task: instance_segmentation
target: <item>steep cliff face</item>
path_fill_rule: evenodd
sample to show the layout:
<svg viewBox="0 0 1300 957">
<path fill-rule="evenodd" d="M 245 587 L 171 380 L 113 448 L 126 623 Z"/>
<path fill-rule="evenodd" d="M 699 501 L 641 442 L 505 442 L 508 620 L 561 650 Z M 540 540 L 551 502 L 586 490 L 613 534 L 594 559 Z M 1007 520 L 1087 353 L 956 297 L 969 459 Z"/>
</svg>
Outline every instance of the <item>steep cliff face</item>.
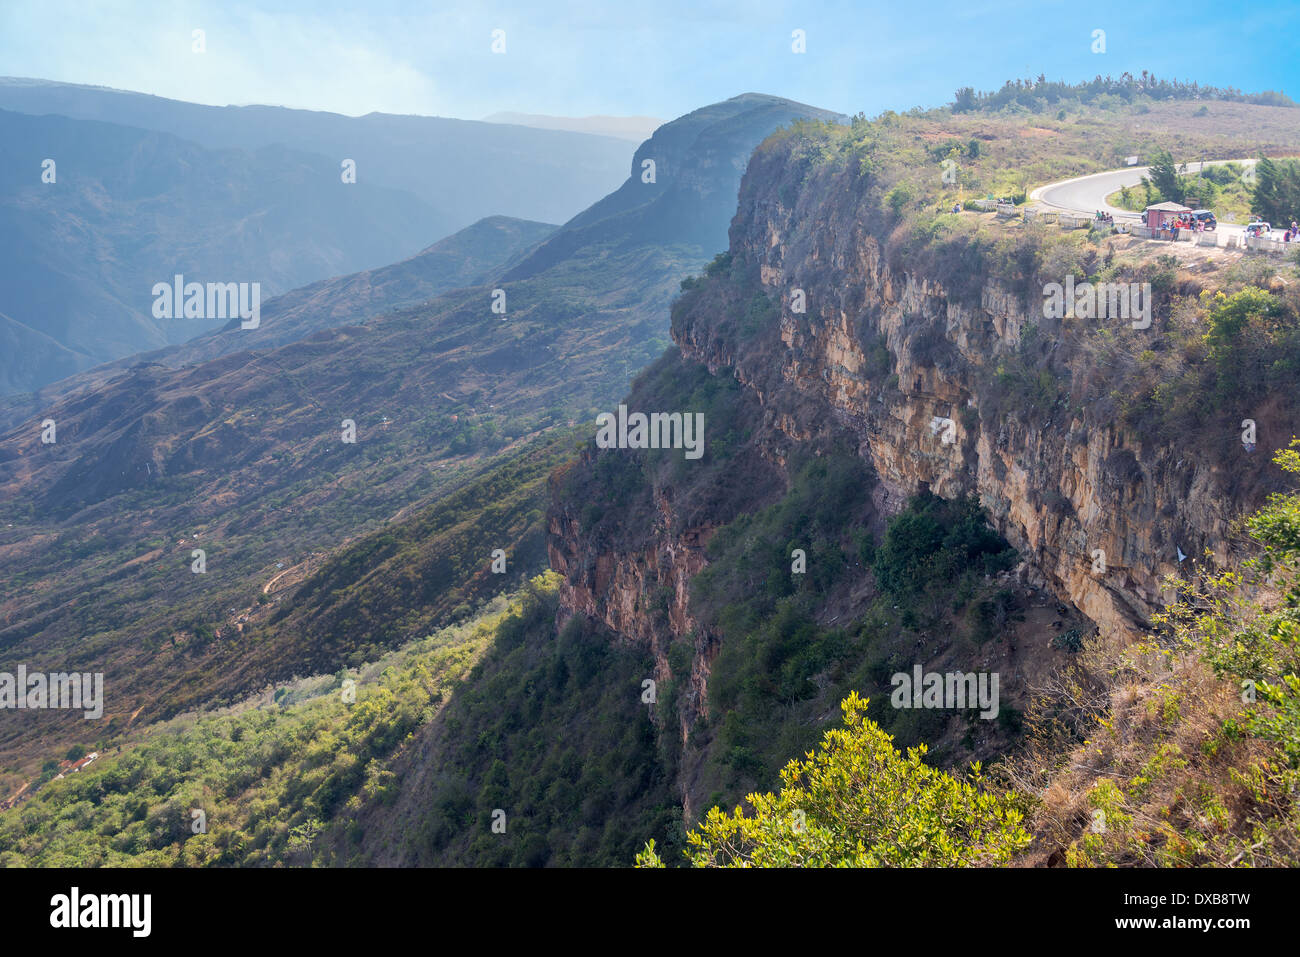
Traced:
<svg viewBox="0 0 1300 957">
<path fill-rule="evenodd" d="M 708 562 L 707 542 L 736 513 L 758 511 L 791 487 L 790 458 L 847 443 L 868 465 L 871 512 L 857 519 L 876 532 L 917 493 L 929 490 L 945 499 L 977 495 L 996 531 L 1019 552 L 1021 562 L 1004 584 L 1019 590 L 1021 605 L 1047 615 L 1019 627 L 1007 623 L 1002 646 L 967 650 L 965 661 L 1003 672 L 1012 695 L 1059 662 L 1042 633 L 1087 619 L 1103 631 L 1135 638 L 1171 594 L 1164 578 L 1197 562 L 1224 565 L 1237 547 L 1232 522 L 1262 498 L 1264 488 L 1177 434 L 1144 440 L 1095 403 L 1095 360 L 1078 343 L 1097 332 L 1084 324 L 1107 321 L 1043 318 L 1039 271 L 1008 275 L 966 248 L 919 254 L 881 202 L 883 189 L 853 168 L 822 168 L 770 141 L 750 160 L 726 254 L 676 303 L 672 332 L 683 359 L 738 387 L 748 459 L 727 474 L 745 476 L 721 512 L 681 508 L 676 493 L 708 483 L 698 472 L 679 483 L 661 473 L 649 484 L 653 506 L 592 520 L 593 487 L 561 482 L 549 518 L 551 565 L 563 575 L 560 618 L 585 615 L 652 649 L 660 682 L 673 676 L 668 650 L 675 640 L 691 643 L 689 698 L 679 710 L 681 742 L 688 742 L 697 719 L 709 717 L 708 686 L 720 639 L 693 609 L 692 584 Z M 1056 362 L 1052 381 L 1016 391 L 1006 377 L 1028 344 Z M 629 408 L 689 409 L 689 389 L 674 394 L 643 385 L 628 398 Z M 907 639 L 918 661 L 953 652 L 942 628 L 920 629 Z M 862 615 L 867 605 L 839 599 L 824 604 L 823 622 Z M 680 782 L 688 817 L 699 798 L 688 751 Z M 1114 322 L 1112 336 L 1134 355 L 1146 346 L 1138 333 Z M 1169 321 L 1170 297 L 1158 298 L 1152 340 Z M 603 456 L 591 449 L 572 470 L 578 475 L 600 468 Z M 714 416 L 709 441 L 734 423 Z M 866 593 L 875 585 L 863 571 L 851 587 Z"/>
<path fill-rule="evenodd" d="M 620 636 L 650 649 L 656 663 L 652 678 L 661 686 L 675 679 L 680 687 L 680 721 L 654 714 L 662 729 L 672 726 L 684 745 L 696 720 L 708 715 L 707 685 L 719 638 L 692 610 L 692 580 L 707 564 L 706 549 L 715 532 L 740 512 L 756 509 L 778 498 L 789 484 L 784 468 L 790 442 L 781 432 L 766 425 L 757 397 L 728 379 L 729 391 L 715 426 L 749 436 L 729 458 L 687 470 L 679 452 L 665 452 L 666 459 L 645 467 L 620 454 L 587 449 L 579 460 L 552 477 L 553 499 L 548 516 L 548 552 L 551 568 L 561 574 L 558 622 L 561 627 L 577 614 L 602 622 Z M 674 391 L 663 373 L 677 371 L 677 359 L 669 356 L 636 383 L 628 400 L 631 408 L 660 408 Z M 668 648 L 675 642 L 689 642 L 689 657 L 674 674 Z M 694 374 L 709 378 L 701 367 Z"/>
<path fill-rule="evenodd" d="M 692 526 L 673 533 L 667 531 L 675 524 L 671 502 L 658 493 L 655 502 L 662 509 L 661 540 L 626 550 L 594 550 L 586 542 L 581 521 L 571 508 L 553 508 L 549 516 L 548 551 L 551 567 L 562 575 L 558 623 L 562 626 L 577 614 L 602 622 L 618 634 L 650 649 L 656 663 L 652 678 L 660 685 L 672 679 L 667 650 L 674 640 L 692 636 L 693 644 L 686 690 L 686 713 L 692 717 L 676 728 L 684 744 L 695 718 L 707 713 L 706 687 L 715 646 L 713 638 L 690 611 L 690 581 L 706 564 L 704 549 L 715 525 Z"/>
<path fill-rule="evenodd" d="M 1136 636 L 1157 607 L 1172 596 L 1163 579 L 1180 569 L 1179 553 L 1219 565 L 1227 562 L 1233 541 L 1232 522 L 1260 498 L 1259 489 L 1242 488 L 1238 471 L 1189 452 L 1176 435 L 1160 443 L 1146 443 L 1117 424 L 1093 422 L 1085 409 L 1022 407 L 992 417 L 982 408 L 999 361 L 1015 354 L 1028 326 L 1063 337 L 1077 330 L 1054 328 L 1020 296 L 989 275 L 979 277 L 978 299 L 948 293 L 949 277 L 914 271 L 889 261 L 888 245 L 865 227 L 852 203 L 827 203 L 814 210 L 783 204 L 760 186 L 771 157 L 752 168 L 732 231 L 732 258 L 755 268 L 764 290 L 783 303 L 778 348 L 732 335 L 709 313 L 682 311 L 673 332 L 684 356 L 733 370 L 792 439 L 804 438 L 809 404 L 853 432 L 879 477 L 879 505 L 889 513 L 923 485 L 946 498 L 976 492 L 998 531 L 1028 560 L 1030 572 L 1105 630 Z M 807 312 L 791 311 L 794 290 L 803 290 Z M 889 359 L 871 353 L 884 345 Z"/>
<path fill-rule="evenodd" d="M 621 187 L 570 220 L 551 237 L 504 274 L 503 281 L 527 278 L 586 247 L 634 236 L 641 242 L 677 243 L 700 247 L 708 256 L 727 244 L 726 227 L 734 211 L 736 193 L 749 155 L 762 140 L 777 128 L 798 120 L 843 121 L 843 116 L 781 98 L 749 93 L 701 108 L 660 126 L 635 152 L 628 178 Z"/>
</svg>

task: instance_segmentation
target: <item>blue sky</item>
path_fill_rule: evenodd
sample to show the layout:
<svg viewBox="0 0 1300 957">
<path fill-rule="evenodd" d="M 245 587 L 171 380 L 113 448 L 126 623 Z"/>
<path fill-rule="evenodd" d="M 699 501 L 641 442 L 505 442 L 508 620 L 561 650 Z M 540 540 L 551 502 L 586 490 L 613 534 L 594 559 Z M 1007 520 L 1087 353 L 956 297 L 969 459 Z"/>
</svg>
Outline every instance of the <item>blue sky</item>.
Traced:
<svg viewBox="0 0 1300 957">
<path fill-rule="evenodd" d="M 882 2 L 667 0 L 580 0 L 576 2 L 403 2 L 380 0 L 215 0 L 81 0 L 0 0 L 0 73 L 116 87 L 209 104 L 267 103 L 356 114 L 372 110 L 476 118 L 501 110 L 570 115 L 649 115 L 667 119 L 743 91 L 767 92 L 847 113 L 941 105 L 962 85 L 996 89 L 1008 78 L 1039 74 L 1070 80 L 1147 69 L 1159 75 L 1251 90 L 1282 89 L 1300 100 L 1300 4 L 1296 0 L 1252 2 L 1011 2 L 931 0 Z M 192 30 L 205 30 L 207 53 L 191 52 Z M 791 32 L 806 32 L 807 53 L 791 53 Z M 494 29 L 505 30 L 506 53 L 490 52 Z M 1106 51 L 1093 53 L 1093 30 L 1105 30 Z"/>
</svg>

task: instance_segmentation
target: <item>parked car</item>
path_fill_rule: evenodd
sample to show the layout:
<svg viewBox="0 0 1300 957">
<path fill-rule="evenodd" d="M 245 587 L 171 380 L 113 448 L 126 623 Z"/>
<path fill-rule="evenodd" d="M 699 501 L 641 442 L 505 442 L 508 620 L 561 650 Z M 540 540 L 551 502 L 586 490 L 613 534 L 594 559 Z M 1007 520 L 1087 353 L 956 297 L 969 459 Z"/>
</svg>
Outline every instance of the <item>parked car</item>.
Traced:
<svg viewBox="0 0 1300 957">
<path fill-rule="evenodd" d="M 1255 220 L 1248 224 L 1245 230 L 1247 236 L 1266 237 L 1271 233 L 1271 226 L 1268 222 L 1260 220 Z"/>
<path fill-rule="evenodd" d="M 1203 228 L 1207 231 L 1214 231 L 1217 227 L 1217 219 L 1212 211 L 1204 209 L 1198 209 L 1191 212 L 1190 217 L 1193 227 L 1198 223 L 1203 223 Z"/>
</svg>

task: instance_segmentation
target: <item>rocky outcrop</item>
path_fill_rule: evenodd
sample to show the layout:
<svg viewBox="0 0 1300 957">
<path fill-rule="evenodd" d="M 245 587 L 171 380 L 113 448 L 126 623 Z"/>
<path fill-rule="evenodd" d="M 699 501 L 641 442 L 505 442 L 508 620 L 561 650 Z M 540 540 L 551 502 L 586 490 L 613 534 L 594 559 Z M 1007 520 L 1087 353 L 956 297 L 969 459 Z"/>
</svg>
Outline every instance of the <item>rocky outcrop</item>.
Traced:
<svg viewBox="0 0 1300 957">
<path fill-rule="evenodd" d="M 661 686 L 671 679 L 667 647 L 675 640 L 690 637 L 694 640 L 685 697 L 687 719 L 679 727 L 683 742 L 695 718 L 707 712 L 706 688 L 710 662 L 717 647 L 707 629 L 703 628 L 689 611 L 690 581 L 705 565 L 704 549 L 713 528 L 696 526 L 638 551 L 605 550 L 593 553 L 585 544 L 581 523 L 570 508 L 553 508 L 549 516 L 548 553 L 552 569 L 561 574 L 559 625 L 578 614 L 601 621 L 618 634 L 650 649 L 656 661 L 654 679 Z M 672 508 L 668 500 L 660 499 L 662 509 Z"/>
<path fill-rule="evenodd" d="M 753 438 L 729 462 L 720 484 L 732 484 L 731 492 L 718 494 L 714 481 L 694 469 L 677 485 L 672 467 L 658 476 L 641 464 L 620 472 L 603 487 L 595 479 L 601 454 L 629 463 L 624 452 L 587 449 L 580 459 L 552 476 L 552 504 L 548 514 L 548 554 L 551 567 L 562 576 L 558 616 L 560 627 L 577 614 L 599 621 L 624 639 L 650 649 L 656 663 L 653 677 L 662 688 L 672 680 L 679 709 L 675 717 L 655 708 L 654 717 L 663 729 L 674 725 L 684 744 L 698 718 L 709 715 L 706 688 L 719 637 L 692 611 L 692 582 L 707 563 L 706 548 L 717 529 L 743 512 L 769 503 L 786 492 L 785 457 L 789 443 L 779 431 L 762 427 L 764 413 L 752 394 L 740 391 L 741 405 L 733 425 Z M 642 380 L 628 401 L 635 404 L 658 401 L 647 394 L 657 387 Z M 669 649 L 675 642 L 690 654 L 678 656 L 676 673 L 671 669 Z M 607 510 L 602 500 L 612 491 L 621 503 Z"/>
<path fill-rule="evenodd" d="M 654 653 L 656 681 L 669 680 L 672 642 L 690 641 L 689 692 L 672 720 L 655 716 L 687 745 L 708 705 L 707 684 L 722 640 L 692 613 L 692 582 L 707 563 L 707 539 L 740 511 L 754 511 L 776 500 L 793 479 L 786 464 L 794 452 L 853 446 L 871 467 L 871 532 L 924 489 L 948 499 L 977 494 L 993 525 L 1023 559 L 1005 582 L 1031 616 L 1020 625 L 1008 624 L 980 656 L 979 667 L 1005 674 L 1004 694 L 1018 702 L 1064 660 L 1045 634 L 1086 628 L 1085 618 L 1110 635 L 1138 638 L 1174 594 L 1167 578 L 1198 563 L 1227 567 L 1244 547 L 1234 521 L 1264 498 L 1263 455 L 1246 471 L 1191 449 L 1205 446 L 1181 436 L 1142 437 L 1098 405 L 1096 331 L 1069 320 L 1046 320 L 1023 273 L 1006 276 L 977 256 L 911 249 L 908 238 L 852 170 L 813 170 L 771 139 L 750 159 L 727 252 L 673 307 L 672 334 L 683 360 L 737 381 L 753 414 L 743 427 L 751 457 L 744 474 L 753 484 L 726 515 L 683 509 L 679 501 L 709 481 L 696 471 L 678 484 L 662 472 L 651 482 L 654 507 L 593 524 L 585 518 L 607 485 L 556 494 L 550 511 L 550 565 L 563 576 L 559 616 L 587 615 Z M 699 772 L 712 722 L 699 746 L 685 746 L 677 781 L 687 820 L 705 796 Z M 953 649 L 942 630 L 916 637 L 918 657 L 930 662 Z M 823 624 L 851 619 L 867 607 L 849 602 L 823 613 Z M 1150 345 L 1126 330 L 1114 332 L 1132 356 Z M 584 474 L 603 464 L 592 448 L 573 468 Z M 1157 309 L 1151 338 L 1170 320 L 1167 297 Z M 854 597 L 874 595 L 875 583 L 861 576 Z"/>
<path fill-rule="evenodd" d="M 997 531 L 1021 553 L 1023 584 L 1048 590 L 1107 632 L 1133 638 L 1147 629 L 1151 615 L 1173 596 L 1165 578 L 1197 561 L 1225 565 L 1236 547 L 1231 523 L 1262 496 L 1208 457 L 1192 454 L 1176 435 L 1145 442 L 1117 421 L 1102 421 L 1080 401 L 1071 368 L 1056 380 L 1063 394 L 1037 403 L 998 395 L 1000 364 L 1015 357 L 1031 325 L 1041 335 L 1066 337 L 1067 330 L 1044 322 L 1021 288 L 991 272 L 947 271 L 897 253 L 886 214 L 872 212 L 867 191 L 791 171 L 791 156 L 765 144 L 750 162 L 730 236 L 730 262 L 702 283 L 716 294 L 685 296 L 674 313 L 673 336 L 683 357 L 738 380 L 763 415 L 755 445 L 774 470 L 782 472 L 784 449 L 813 442 L 830 427 L 850 433 L 875 472 L 874 505 L 882 517 L 898 511 L 912 494 L 926 488 L 945 498 L 977 493 Z M 696 646 L 691 692 L 701 711 L 714 641 L 690 614 L 690 580 L 704 565 L 709 522 L 699 520 L 682 530 L 671 518 L 672 487 L 657 487 L 658 518 L 616 541 L 592 535 L 577 516 L 584 503 L 557 498 L 550 519 L 551 566 L 563 575 L 560 616 L 587 615 L 652 648 L 665 675 L 667 643 L 690 635 Z M 761 290 L 780 305 L 780 317 L 757 330 L 740 319 L 749 297 Z M 690 709 L 682 720 L 682 738 L 690 733 Z M 767 504 L 756 492 L 753 508 Z M 590 468 L 593 452 L 577 467 Z"/>
<path fill-rule="evenodd" d="M 504 274 L 503 282 L 526 278 L 574 254 L 579 249 L 604 243 L 624 241 L 630 234 L 642 242 L 683 243 L 699 246 L 708 256 L 727 243 L 726 226 L 734 211 L 736 194 L 748 158 L 758 144 L 779 127 L 800 120 L 844 121 L 842 115 L 776 97 L 751 92 L 694 111 L 661 126 L 636 150 L 628 178 L 620 188 L 581 212 Z"/>
<path fill-rule="evenodd" d="M 988 278 L 977 305 L 955 299 L 946 292 L 943 277 L 896 271 L 885 262 L 880 241 L 864 234 L 847 246 L 835 236 L 842 224 L 830 215 L 798 244 L 816 250 L 837 249 L 830 266 L 814 283 L 801 279 L 810 263 L 792 258 L 789 235 L 800 230 L 786 209 L 768 207 L 773 216 L 733 227 L 733 254 L 754 260 L 764 289 L 785 303 L 779 331 L 780 351 L 738 348 L 705 316 L 688 316 L 673 329 L 682 353 L 716 369 L 729 366 L 773 414 L 772 421 L 794 440 L 803 437 L 808 415 L 794 411 L 811 397 L 840 424 L 853 430 L 879 477 L 881 510 L 895 512 L 907 496 L 926 486 L 944 498 L 977 492 L 998 531 L 1026 558 L 1033 573 L 1102 628 L 1135 637 L 1147 626 L 1149 615 L 1172 596 L 1163 581 L 1180 568 L 1179 554 L 1224 565 L 1234 540 L 1231 524 L 1248 504 L 1223 468 L 1181 451 L 1179 441 L 1146 445 L 1117 424 L 1099 425 L 1062 409 L 1046 417 L 1031 407 L 994 418 L 981 413 L 981 398 L 1000 358 L 1016 351 L 1023 328 L 1035 321 L 1017 297 Z M 809 308 L 801 315 L 788 306 L 795 288 L 802 289 Z M 869 354 L 872 343 L 888 349 L 888 372 Z"/>
</svg>

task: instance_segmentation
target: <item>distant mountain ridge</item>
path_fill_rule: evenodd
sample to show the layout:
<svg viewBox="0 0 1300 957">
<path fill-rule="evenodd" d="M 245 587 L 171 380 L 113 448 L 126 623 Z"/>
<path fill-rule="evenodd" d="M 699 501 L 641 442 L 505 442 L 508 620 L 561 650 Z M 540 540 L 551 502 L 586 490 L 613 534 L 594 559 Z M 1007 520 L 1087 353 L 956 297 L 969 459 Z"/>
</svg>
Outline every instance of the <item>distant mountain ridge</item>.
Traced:
<svg viewBox="0 0 1300 957">
<path fill-rule="evenodd" d="M 309 283 L 395 263 L 436 240 L 490 216 L 561 223 L 617 186 L 632 148 L 626 141 L 578 133 L 431 117 L 371 115 L 356 118 L 273 107 L 210 107 L 110 89 L 0 77 L 0 316 L 0 340 L 14 347 L 0 356 L 0 395 L 29 392 L 82 370 L 125 356 L 178 343 L 208 331 L 200 321 L 154 319 L 150 289 L 178 273 L 198 282 L 257 282 L 264 300 Z"/>
<path fill-rule="evenodd" d="M 748 93 L 694 111 L 661 127 L 634 153 L 629 178 L 615 191 L 571 219 L 547 241 L 503 278 L 510 280 L 533 275 L 583 247 L 621 237 L 635 237 L 638 242 L 687 241 L 711 253 L 724 250 L 742 176 L 753 150 L 776 128 L 801 119 L 843 123 L 848 117 L 779 97 Z"/>
<path fill-rule="evenodd" d="M 668 346 L 669 305 L 687 277 L 701 270 L 715 251 L 695 240 L 725 232 L 732 210 L 711 201 L 709 190 L 728 195 L 749 157 L 742 149 L 796 113 L 787 101 L 765 97 L 740 134 L 725 121 L 750 109 L 729 100 L 712 122 L 695 113 L 656 130 L 656 153 L 666 161 L 656 192 L 669 200 L 596 220 L 602 229 L 540 269 L 531 239 L 550 236 L 546 225 L 487 220 L 454 240 L 481 253 L 476 285 L 421 299 L 437 274 L 460 281 L 440 244 L 399 263 L 298 289 L 265 309 L 262 346 L 237 328 L 181 348 L 226 352 L 176 369 L 142 358 L 83 389 L 47 395 L 0 432 L 0 499 L 13 504 L 0 530 L 0 578 L 9 584 L 0 635 L 0 662 L 84 664 L 116 688 L 111 711 L 122 720 L 147 703 L 149 720 L 236 694 L 306 669 L 336 670 L 343 658 L 362 660 L 404 638 L 400 625 L 346 627 L 327 648 L 296 627 L 280 629 L 264 617 L 273 607 L 257 600 L 278 562 L 299 563 L 439 502 L 491 460 L 541 432 L 587 419 L 626 392 L 630 379 Z M 58 715 L 0 733 L 0 766 L 23 751 L 27 734 L 79 735 L 82 726 L 60 725 Z M 667 215 L 688 180 L 679 170 L 698 170 L 703 208 L 716 211 L 714 223 Z M 186 557 L 195 532 L 210 551 L 210 575 L 192 575 Z M 428 609 L 428 588 L 414 593 L 395 587 L 391 600 Z M 301 620 L 312 620 L 332 595 L 305 596 Z M 46 417 L 58 422 L 58 445 L 42 445 L 39 426 Z M 482 556 L 463 554 L 447 574 L 463 576 Z M 528 278 L 505 279 L 515 261 L 533 263 Z M 345 418 L 357 425 L 357 444 L 339 441 Z M 491 312 L 494 288 L 505 291 L 507 313 Z M 510 258 L 493 266 L 483 248 Z M 711 161 L 724 175 L 704 176 Z"/>
<path fill-rule="evenodd" d="M 0 76 L 0 109 L 33 114 L 55 114 L 166 132 L 210 149 L 238 148 L 252 151 L 275 144 L 320 155 L 337 170 L 345 157 L 357 161 L 357 181 L 410 192 L 432 207 L 424 242 L 449 234 L 486 216 L 500 214 L 543 222 L 563 222 L 617 186 L 632 147 L 626 140 L 569 131 L 427 116 L 370 113 L 360 117 L 272 106 L 208 106 L 108 88 Z"/>
<path fill-rule="evenodd" d="M 384 311 L 407 306 L 455 288 L 498 279 L 504 282 L 534 277 L 591 249 L 613 243 L 623 250 L 639 244 L 688 244 L 705 260 L 724 245 L 742 173 L 751 151 L 773 129 L 799 118 L 841 122 L 845 117 L 778 97 L 749 93 L 695 111 L 662 126 L 635 152 L 629 176 L 621 186 L 557 229 L 500 217 L 486 219 L 448 239 L 448 261 L 464 256 L 483 267 L 436 279 L 418 274 L 434 265 L 436 245 L 413 257 L 375 271 L 319 282 L 301 290 L 299 298 L 267 302 L 262 327 L 233 337 L 220 327 L 196 336 L 195 341 L 98 367 L 92 375 L 41 390 L 35 382 L 21 390 L 37 394 L 0 403 L 0 424 L 15 422 L 56 397 L 111 378 L 139 361 L 161 362 L 172 369 L 242 349 L 278 346 L 332 325 L 363 321 Z M 94 363 L 76 356 L 53 352 L 47 361 L 54 367 L 77 372 Z M 654 183 L 643 183 L 644 160 L 655 161 Z M 396 269 L 408 284 L 389 285 Z M 483 244 L 490 243 L 500 254 L 488 254 Z"/>
<path fill-rule="evenodd" d="M 82 368 L 189 338 L 204 331 L 201 320 L 157 320 L 152 314 L 152 286 L 180 272 L 197 281 L 258 282 L 264 300 L 319 278 L 391 262 L 426 244 L 433 210 L 414 195 L 371 183 L 341 184 L 337 167 L 321 157 L 274 145 L 255 150 L 209 150 L 166 133 L 54 115 L 34 116 L 0 110 L 0 309 L 18 335 L 33 343 L 45 337 L 63 349 L 0 355 L 0 388 L 27 391 Z M 53 182 L 42 181 L 46 160 L 52 161 Z"/>
<path fill-rule="evenodd" d="M 649 137 L 664 122 L 658 118 L 643 116 L 616 116 L 594 115 L 582 117 L 558 116 L 512 112 L 497 112 L 484 118 L 484 122 L 511 124 L 546 129 L 555 129 L 588 133 L 630 140 L 639 144 Z"/>
<path fill-rule="evenodd" d="M 76 374 L 77 355 L 66 356 L 58 344 L 18 323 L 12 325 L 30 336 L 21 340 L 18 333 L 8 333 L 7 317 L 0 314 L 0 344 L 7 334 L 26 344 L 24 350 L 48 349 L 51 362 L 64 362 L 67 377 L 25 394 L 0 397 L 0 428 L 15 423 L 62 397 L 96 388 L 142 363 L 157 364 L 176 370 L 234 352 L 278 347 L 334 326 L 363 322 L 379 314 L 417 304 L 462 287 L 478 285 L 534 247 L 558 227 L 503 217 L 490 217 L 445 238 L 407 259 L 378 268 L 310 283 L 263 302 L 259 328 L 234 331 L 239 324 L 238 318 L 186 342 L 125 357 Z"/>
</svg>

